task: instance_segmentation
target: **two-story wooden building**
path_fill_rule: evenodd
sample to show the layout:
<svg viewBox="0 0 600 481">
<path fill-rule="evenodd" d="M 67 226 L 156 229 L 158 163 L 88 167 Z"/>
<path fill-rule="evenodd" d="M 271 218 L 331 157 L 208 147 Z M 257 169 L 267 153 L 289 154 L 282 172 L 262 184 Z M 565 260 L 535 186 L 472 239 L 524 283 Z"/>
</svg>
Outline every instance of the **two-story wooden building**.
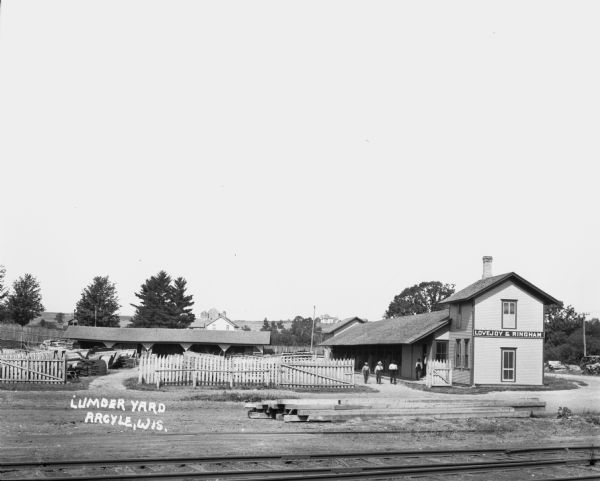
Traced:
<svg viewBox="0 0 600 481">
<path fill-rule="evenodd" d="M 450 323 L 447 340 L 434 340 L 430 353 L 438 351 L 437 342 L 447 342 L 448 357 L 452 361 L 454 382 L 466 384 L 496 384 L 541 385 L 543 381 L 544 306 L 560 302 L 514 272 L 492 276 L 492 257 L 484 256 L 483 261 L 483 278 L 441 301 L 449 308 Z"/>
</svg>

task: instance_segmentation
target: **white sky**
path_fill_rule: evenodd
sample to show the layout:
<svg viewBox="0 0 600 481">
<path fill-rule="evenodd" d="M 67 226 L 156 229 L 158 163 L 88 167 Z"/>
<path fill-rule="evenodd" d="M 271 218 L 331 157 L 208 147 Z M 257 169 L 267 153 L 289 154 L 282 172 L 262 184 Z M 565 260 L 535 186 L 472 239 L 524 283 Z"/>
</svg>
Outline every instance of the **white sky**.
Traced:
<svg viewBox="0 0 600 481">
<path fill-rule="evenodd" d="M 590 1 L 401 2 L 397 1 L 263 1 L 3 0 L 0 12 L 0 258 L 10 282 L 28 271 L 40 280 L 46 310 L 69 312 L 94 275 L 108 275 L 117 285 L 123 314 L 129 314 L 141 282 L 161 269 L 186 278 L 196 301 L 195 312 L 214 307 L 226 310 L 233 319 L 278 319 L 316 313 L 379 319 L 396 293 L 419 281 L 439 280 L 463 287 L 481 277 L 481 256 L 494 255 L 494 274 L 514 271 L 578 310 L 600 316 L 600 274 L 598 171 L 600 132 L 599 3 Z"/>
</svg>

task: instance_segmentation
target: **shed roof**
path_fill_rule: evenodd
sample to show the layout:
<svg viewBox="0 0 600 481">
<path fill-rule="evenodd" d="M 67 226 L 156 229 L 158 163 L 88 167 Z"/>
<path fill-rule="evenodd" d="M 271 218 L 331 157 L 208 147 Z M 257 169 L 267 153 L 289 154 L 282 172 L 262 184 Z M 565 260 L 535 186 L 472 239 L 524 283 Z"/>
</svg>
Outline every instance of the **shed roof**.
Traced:
<svg viewBox="0 0 600 481">
<path fill-rule="evenodd" d="M 111 341 L 127 343 L 140 343 L 144 342 L 165 343 L 217 344 L 222 343 L 234 345 L 270 345 L 270 331 L 254 331 L 234 330 L 230 331 L 195 329 L 138 328 L 120 328 L 77 326 L 68 326 L 66 333 L 67 338 L 92 341 Z"/>
<path fill-rule="evenodd" d="M 439 302 L 439 304 L 448 304 L 456 302 L 468 301 L 490 290 L 508 280 L 514 281 L 518 285 L 537 298 L 545 304 L 559 304 L 560 302 L 514 272 L 507 273 L 482 279 L 479 280 Z"/>
<path fill-rule="evenodd" d="M 320 332 L 328 334 L 334 332 L 339 329 L 347 325 L 353 321 L 357 321 L 361 323 L 365 323 L 367 321 L 356 316 L 347 318 L 346 318 L 339 322 L 333 324 L 323 325 Z"/>
<path fill-rule="evenodd" d="M 388 344 L 409 344 L 417 341 L 445 326 L 450 322 L 448 310 L 439 311 L 409 316 L 404 316 L 356 325 L 349 329 L 340 333 L 325 341 L 321 345 L 337 346 L 342 345 L 365 345 Z"/>
</svg>

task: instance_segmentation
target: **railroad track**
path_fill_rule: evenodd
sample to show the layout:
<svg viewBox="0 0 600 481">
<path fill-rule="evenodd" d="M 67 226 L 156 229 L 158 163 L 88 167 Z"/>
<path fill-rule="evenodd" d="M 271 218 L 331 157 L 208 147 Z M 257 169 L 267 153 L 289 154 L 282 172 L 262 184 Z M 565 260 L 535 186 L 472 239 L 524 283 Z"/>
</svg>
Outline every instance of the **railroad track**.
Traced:
<svg viewBox="0 0 600 481">
<path fill-rule="evenodd" d="M 0 479 L 7 481 L 48 479 L 68 481 L 166 479 L 272 480 L 369 479 L 446 479 L 450 474 L 455 479 L 504 479 L 514 481 L 520 479 L 551 480 L 600 479 L 600 464 L 596 466 L 600 448 L 592 446 L 572 446 L 568 447 L 543 447 L 516 449 L 468 449 L 448 451 L 410 451 L 284 455 L 162 458 L 156 459 L 86 460 L 0 463 Z"/>
</svg>

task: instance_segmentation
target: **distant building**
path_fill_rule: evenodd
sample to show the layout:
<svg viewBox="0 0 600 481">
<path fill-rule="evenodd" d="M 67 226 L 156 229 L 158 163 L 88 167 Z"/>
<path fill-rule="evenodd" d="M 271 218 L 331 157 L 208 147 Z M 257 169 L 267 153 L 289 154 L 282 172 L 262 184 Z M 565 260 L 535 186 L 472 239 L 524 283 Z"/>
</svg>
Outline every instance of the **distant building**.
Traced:
<svg viewBox="0 0 600 481">
<path fill-rule="evenodd" d="M 219 315 L 219 317 L 205 325 L 205 329 L 210 330 L 219 330 L 224 331 L 241 329 L 238 325 L 223 315 Z"/>
<path fill-rule="evenodd" d="M 333 324 L 340 322 L 340 318 L 331 316 L 328 314 L 324 314 L 324 315 L 320 317 L 320 322 L 322 325 L 326 325 Z"/>
<path fill-rule="evenodd" d="M 202 311 L 200 315 L 200 321 L 204 324 L 202 325 L 206 325 L 210 322 L 214 321 L 221 316 L 226 317 L 226 311 L 221 312 L 215 308 L 212 308 L 207 311 Z"/>
<path fill-rule="evenodd" d="M 321 331 L 323 335 L 323 341 L 324 341 L 358 324 L 361 324 L 367 322 L 366 319 L 362 319 L 356 316 L 347 318 L 339 322 L 322 327 Z"/>
</svg>

